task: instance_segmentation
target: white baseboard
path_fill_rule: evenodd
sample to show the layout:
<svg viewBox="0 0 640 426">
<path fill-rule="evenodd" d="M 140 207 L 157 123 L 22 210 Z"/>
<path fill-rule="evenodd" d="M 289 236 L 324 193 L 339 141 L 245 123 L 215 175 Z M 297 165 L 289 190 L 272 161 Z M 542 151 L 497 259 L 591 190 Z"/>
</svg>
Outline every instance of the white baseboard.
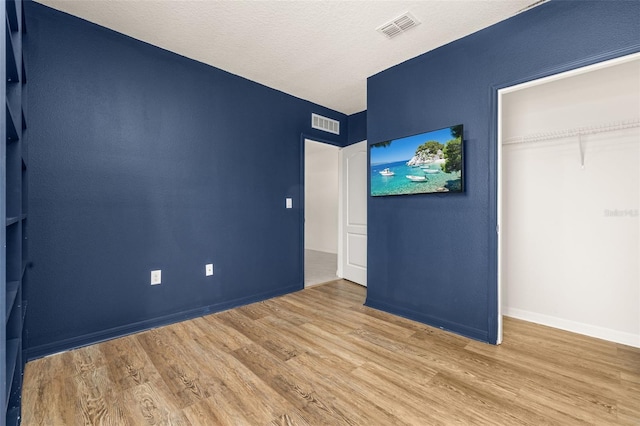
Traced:
<svg viewBox="0 0 640 426">
<path fill-rule="evenodd" d="M 635 334 L 606 328 L 564 319 L 547 315 L 514 308 L 505 307 L 503 313 L 506 316 L 560 329 L 585 335 L 638 348 L 640 348 L 640 334 Z"/>
<path fill-rule="evenodd" d="M 337 251 L 331 248 L 323 247 L 309 247 L 305 246 L 305 250 L 309 250 L 322 252 L 332 254 L 337 255 Z"/>
</svg>

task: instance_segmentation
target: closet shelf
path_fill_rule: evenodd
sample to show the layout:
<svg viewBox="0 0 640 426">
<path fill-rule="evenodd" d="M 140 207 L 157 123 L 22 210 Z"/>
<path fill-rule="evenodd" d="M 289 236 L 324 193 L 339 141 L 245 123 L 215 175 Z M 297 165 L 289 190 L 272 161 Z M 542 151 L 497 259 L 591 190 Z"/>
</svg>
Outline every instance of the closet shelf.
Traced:
<svg viewBox="0 0 640 426">
<path fill-rule="evenodd" d="M 507 138 L 503 140 L 503 145 L 520 144 L 526 143 L 547 141 L 557 139 L 562 139 L 582 136 L 585 135 L 616 131 L 626 129 L 640 127 L 640 119 L 634 119 L 585 127 L 538 133 L 524 136 Z"/>
</svg>

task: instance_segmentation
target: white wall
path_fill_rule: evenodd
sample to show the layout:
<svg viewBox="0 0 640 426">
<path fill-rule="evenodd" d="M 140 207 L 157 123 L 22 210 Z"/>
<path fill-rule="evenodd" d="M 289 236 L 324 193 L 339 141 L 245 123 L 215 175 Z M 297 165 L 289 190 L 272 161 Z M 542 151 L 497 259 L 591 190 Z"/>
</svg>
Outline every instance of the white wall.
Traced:
<svg viewBox="0 0 640 426">
<path fill-rule="evenodd" d="M 339 148 L 326 144 L 305 140 L 305 249 L 315 250 L 332 253 L 337 253 L 338 245 L 338 160 Z"/>
<path fill-rule="evenodd" d="M 503 146 L 503 199 L 502 243 L 503 311 L 506 315 L 640 347 L 640 217 L 638 213 L 640 198 L 640 128 L 628 129 L 583 136 L 584 168 L 577 137 Z M 545 132 L 640 119 L 640 60 L 506 94 L 503 98 L 503 140 Z"/>
</svg>

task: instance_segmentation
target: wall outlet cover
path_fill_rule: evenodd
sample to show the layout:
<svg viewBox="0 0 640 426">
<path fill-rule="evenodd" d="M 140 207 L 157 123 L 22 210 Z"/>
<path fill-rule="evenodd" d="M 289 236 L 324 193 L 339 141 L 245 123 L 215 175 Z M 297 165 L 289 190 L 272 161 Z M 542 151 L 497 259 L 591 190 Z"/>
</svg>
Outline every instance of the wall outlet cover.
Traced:
<svg viewBox="0 0 640 426">
<path fill-rule="evenodd" d="M 208 276 L 212 276 L 213 274 L 214 269 L 213 268 L 213 264 L 206 264 L 205 267 L 205 275 Z"/>
</svg>

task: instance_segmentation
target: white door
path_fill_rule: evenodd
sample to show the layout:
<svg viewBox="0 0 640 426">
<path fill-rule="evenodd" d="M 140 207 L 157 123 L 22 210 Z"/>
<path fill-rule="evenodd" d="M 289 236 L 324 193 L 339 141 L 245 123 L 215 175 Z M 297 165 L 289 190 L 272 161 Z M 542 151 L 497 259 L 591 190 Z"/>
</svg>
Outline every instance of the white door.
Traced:
<svg viewBox="0 0 640 426">
<path fill-rule="evenodd" d="M 363 141 L 343 148 L 340 152 L 340 209 L 339 264 L 338 275 L 346 279 L 365 286 L 367 285 L 367 275 L 366 271 L 367 263 L 367 142 Z"/>
</svg>

